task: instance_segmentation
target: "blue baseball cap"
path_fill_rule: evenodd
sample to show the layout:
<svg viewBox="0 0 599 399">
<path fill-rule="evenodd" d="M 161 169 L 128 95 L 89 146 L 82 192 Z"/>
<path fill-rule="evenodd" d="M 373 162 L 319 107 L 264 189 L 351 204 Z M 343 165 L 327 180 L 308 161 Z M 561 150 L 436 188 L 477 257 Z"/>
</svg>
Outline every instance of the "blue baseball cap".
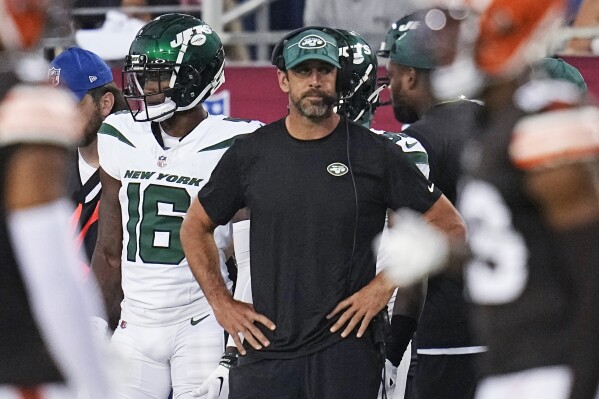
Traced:
<svg viewBox="0 0 599 399">
<path fill-rule="evenodd" d="M 48 74 L 48 78 L 51 84 L 55 86 L 64 86 L 71 90 L 80 102 L 89 90 L 102 86 L 113 81 L 112 71 L 104 61 L 99 56 L 92 52 L 76 47 L 72 47 L 65 50 L 61 53 L 51 62 Z"/>
</svg>

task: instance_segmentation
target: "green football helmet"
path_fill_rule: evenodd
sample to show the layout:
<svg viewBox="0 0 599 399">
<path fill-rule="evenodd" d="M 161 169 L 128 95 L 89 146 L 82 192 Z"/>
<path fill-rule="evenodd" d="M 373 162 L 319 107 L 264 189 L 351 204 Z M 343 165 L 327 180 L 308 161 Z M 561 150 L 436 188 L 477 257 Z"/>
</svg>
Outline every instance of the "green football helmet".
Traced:
<svg viewBox="0 0 599 399">
<path fill-rule="evenodd" d="M 160 16 L 149 22 L 138 32 L 130 47 L 129 53 L 126 57 L 123 73 L 123 93 L 128 102 L 130 111 L 135 121 L 163 121 L 171 117 L 175 112 L 189 110 L 210 96 L 224 81 L 224 51 L 220 39 L 210 26 L 201 20 L 189 15 L 174 13 Z"/>
<path fill-rule="evenodd" d="M 341 63 L 343 69 L 348 67 L 349 71 L 342 71 L 341 76 L 345 79 L 349 79 L 351 83 L 344 86 L 350 87 L 349 93 L 341 93 L 339 103 L 337 107 L 337 113 L 344 115 L 353 121 L 369 126 L 374 111 L 378 104 L 380 91 L 385 87 L 377 87 L 377 73 L 378 63 L 376 55 L 369 45 L 357 32 L 340 29 L 333 29 L 332 33 L 336 40 L 339 50 L 339 57 L 348 59 Z M 353 57 L 349 56 L 349 51 L 353 51 Z"/>
<path fill-rule="evenodd" d="M 422 12 L 415 12 L 415 13 L 405 16 L 393 23 L 389 29 L 383 42 L 382 41 L 376 55 L 385 58 L 389 58 L 391 50 L 397 39 L 409 30 L 412 29 L 416 29 L 421 22 L 423 17 Z"/>
</svg>

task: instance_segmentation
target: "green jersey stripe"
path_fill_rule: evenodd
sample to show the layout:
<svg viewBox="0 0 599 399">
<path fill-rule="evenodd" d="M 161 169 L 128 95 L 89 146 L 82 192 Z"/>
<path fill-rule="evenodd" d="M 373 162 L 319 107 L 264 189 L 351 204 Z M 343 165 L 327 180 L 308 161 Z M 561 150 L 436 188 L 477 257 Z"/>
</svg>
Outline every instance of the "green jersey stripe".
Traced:
<svg viewBox="0 0 599 399">
<path fill-rule="evenodd" d="M 134 148 L 136 147 L 118 130 L 111 125 L 104 123 L 103 123 L 100 128 L 98 132 L 100 134 L 104 134 L 115 137 L 116 138 L 120 141 Z"/>
<path fill-rule="evenodd" d="M 197 152 L 211 151 L 229 148 L 238 137 L 246 136 L 244 135 L 246 134 L 241 134 L 235 136 L 231 138 L 213 145 L 202 149 Z"/>
</svg>

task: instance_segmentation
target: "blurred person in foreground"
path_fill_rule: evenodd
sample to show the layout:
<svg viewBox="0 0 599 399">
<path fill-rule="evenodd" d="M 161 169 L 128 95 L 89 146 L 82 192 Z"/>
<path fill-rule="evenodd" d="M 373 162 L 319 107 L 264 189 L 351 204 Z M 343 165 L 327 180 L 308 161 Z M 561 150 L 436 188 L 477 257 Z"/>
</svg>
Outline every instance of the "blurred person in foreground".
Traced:
<svg viewBox="0 0 599 399">
<path fill-rule="evenodd" d="M 119 89 L 113 81 L 112 71 L 104 61 L 93 52 L 76 47 L 72 47 L 63 51 L 51 62 L 48 74 L 51 85 L 64 87 L 71 91 L 78 100 L 78 111 L 84 120 L 84 134 L 83 139 L 73 157 L 74 166 L 69 181 L 69 190 L 76 206 L 72 219 L 73 224 L 77 226 L 76 235 L 76 245 L 84 248 L 87 258 L 83 259 L 85 270 L 89 270 L 89 263 L 91 259 L 97 238 L 99 200 L 101 195 L 101 187 L 99 175 L 99 159 L 97 147 L 97 133 L 104 119 L 110 114 L 127 109 L 125 101 Z"/>
<path fill-rule="evenodd" d="M 530 66 L 544 55 L 552 36 L 548 33 L 558 28 L 564 4 L 558 0 L 495 0 L 490 2 L 472 2 L 471 15 L 457 22 L 456 37 L 440 37 L 439 58 L 441 65 L 433 79 L 435 89 L 441 98 L 463 90 L 479 91 L 485 103 L 480 132 L 469 141 L 463 153 L 464 181 L 458 206 L 469 228 L 469 249 L 452 246 L 416 218 L 402 215 L 393 230 L 394 282 L 409 283 L 421 272 L 426 274 L 448 264 L 460 264 L 459 258 L 468 259 L 464 271 L 467 295 L 475 306 L 472 314 L 474 330 L 488 345 L 488 352 L 481 366 L 484 377 L 479 384 L 475 398 L 490 399 L 518 396 L 522 398 L 591 399 L 596 395 L 599 372 L 599 314 L 595 311 L 599 298 L 599 112 L 596 106 L 587 104 L 579 85 L 554 79 L 529 79 Z M 408 254 L 402 253 L 407 247 L 413 251 Z"/>
<path fill-rule="evenodd" d="M 0 70 L 0 254 L 3 275 L 0 281 L 0 314 L 3 321 L 0 332 L 0 398 L 113 398 L 111 383 L 99 343 L 94 338 L 89 317 L 104 312 L 94 285 L 83 288 L 83 275 L 77 267 L 77 254 L 72 242 L 68 222 L 72 207 L 67 198 L 64 181 L 68 168 L 68 150 L 78 144 L 81 133 L 75 100 L 67 92 L 45 85 L 47 65 L 31 53 L 45 27 L 47 3 L 43 1 L 1 0 L 0 5 L 0 53 L 3 61 Z"/>
</svg>

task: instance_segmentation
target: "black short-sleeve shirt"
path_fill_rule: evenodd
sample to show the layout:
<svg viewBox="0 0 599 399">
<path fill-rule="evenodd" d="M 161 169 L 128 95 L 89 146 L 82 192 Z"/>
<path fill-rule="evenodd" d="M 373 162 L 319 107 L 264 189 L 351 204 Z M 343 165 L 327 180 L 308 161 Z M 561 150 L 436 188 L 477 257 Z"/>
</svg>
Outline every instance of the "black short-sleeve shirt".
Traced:
<svg viewBox="0 0 599 399">
<path fill-rule="evenodd" d="M 252 291 L 255 310 L 269 317 L 277 326 L 276 332 L 262 330 L 271 342 L 269 347 L 250 355 L 269 358 L 293 358 L 316 352 L 338 341 L 341 337 L 328 331 L 335 320 L 326 320 L 326 315 L 341 301 L 367 284 L 375 276 L 375 260 L 371 242 L 383 228 L 387 209 L 408 207 L 420 212 L 426 212 L 441 195 L 396 145 L 360 126 L 342 118 L 336 129 L 324 138 L 313 140 L 297 140 L 288 133 L 283 120 L 272 123 L 235 142 L 225 154 L 198 196 L 209 217 L 217 224 L 225 224 L 241 207 L 250 207 L 252 217 L 250 236 Z"/>
<path fill-rule="evenodd" d="M 406 128 L 405 133 L 419 140 L 428 153 L 430 172 L 429 179 L 436 184 L 448 199 L 455 205 L 457 198 L 458 179 L 461 175 L 461 159 L 466 141 L 480 130 L 478 122 L 483 110 L 482 105 L 470 100 L 456 100 L 435 105 L 425 112 L 421 119 Z M 470 331 L 468 309 L 464 294 L 463 284 L 443 274 L 438 274 L 429 279 L 426 301 L 419 322 L 416 341 L 418 349 L 467 347 L 481 344 L 481 342 L 473 337 Z"/>
</svg>

